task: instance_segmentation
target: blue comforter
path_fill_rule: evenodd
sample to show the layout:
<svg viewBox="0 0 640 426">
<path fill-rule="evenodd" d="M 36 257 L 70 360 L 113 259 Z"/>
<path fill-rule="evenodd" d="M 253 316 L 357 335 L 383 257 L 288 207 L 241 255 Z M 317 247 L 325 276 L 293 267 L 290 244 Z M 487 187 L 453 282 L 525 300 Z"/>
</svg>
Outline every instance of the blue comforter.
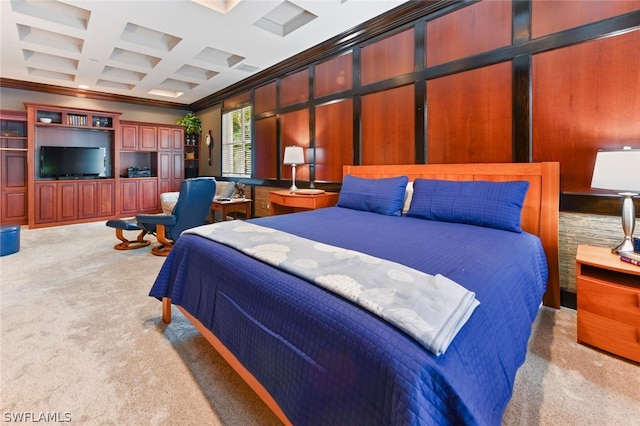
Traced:
<svg viewBox="0 0 640 426">
<path fill-rule="evenodd" d="M 524 360 L 532 323 L 538 310 L 547 278 L 546 259 L 539 239 L 529 234 L 405 217 L 394 217 L 336 207 L 314 211 L 256 219 L 252 222 L 322 242 L 398 262 L 432 275 L 442 274 L 474 292 L 481 303 L 443 355 L 435 356 L 410 337 L 383 320 L 330 292 L 244 255 L 236 250 L 195 235 L 183 235 L 172 249 L 149 295 L 155 297 L 170 297 L 173 303 L 183 307 L 216 335 L 271 394 L 290 420 L 297 425 L 471 424 L 498 425 L 511 394 L 516 371 Z"/>
</svg>

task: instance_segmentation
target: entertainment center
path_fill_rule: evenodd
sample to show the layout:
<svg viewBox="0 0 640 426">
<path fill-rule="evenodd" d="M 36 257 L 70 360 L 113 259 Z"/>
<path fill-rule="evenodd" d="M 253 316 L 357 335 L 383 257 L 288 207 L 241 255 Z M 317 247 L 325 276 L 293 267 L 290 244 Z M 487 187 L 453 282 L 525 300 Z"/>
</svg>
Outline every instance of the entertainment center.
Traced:
<svg viewBox="0 0 640 426">
<path fill-rule="evenodd" d="M 48 105 L 25 103 L 27 115 L 27 162 L 28 226 L 32 228 L 68 224 L 130 216 L 140 213 L 157 213 L 161 211 L 159 200 L 159 193 L 177 191 L 184 175 L 184 129 L 180 126 L 120 121 L 120 113 L 114 112 L 67 108 Z"/>
</svg>

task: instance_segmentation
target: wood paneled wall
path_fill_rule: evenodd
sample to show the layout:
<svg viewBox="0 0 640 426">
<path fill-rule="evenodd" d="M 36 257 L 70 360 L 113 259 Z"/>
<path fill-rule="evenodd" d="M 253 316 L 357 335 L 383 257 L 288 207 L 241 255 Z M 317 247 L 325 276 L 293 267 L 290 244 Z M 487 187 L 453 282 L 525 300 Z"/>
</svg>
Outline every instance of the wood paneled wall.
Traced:
<svg viewBox="0 0 640 426">
<path fill-rule="evenodd" d="M 588 211 L 595 208 L 590 182 L 596 150 L 626 146 L 640 147 L 640 1 L 613 2 L 605 0 L 563 1 L 482 0 L 461 2 L 445 10 L 434 11 L 319 60 L 256 87 L 250 87 L 255 116 L 254 177 L 266 185 L 288 187 L 291 169 L 281 165 L 285 145 L 304 146 L 308 163 L 298 169 L 297 178 L 300 188 L 312 181 L 320 186 L 340 183 L 342 164 L 443 163 L 560 161 L 561 165 L 561 191 L 575 203 L 576 194 L 587 197 L 581 203 Z"/>
</svg>

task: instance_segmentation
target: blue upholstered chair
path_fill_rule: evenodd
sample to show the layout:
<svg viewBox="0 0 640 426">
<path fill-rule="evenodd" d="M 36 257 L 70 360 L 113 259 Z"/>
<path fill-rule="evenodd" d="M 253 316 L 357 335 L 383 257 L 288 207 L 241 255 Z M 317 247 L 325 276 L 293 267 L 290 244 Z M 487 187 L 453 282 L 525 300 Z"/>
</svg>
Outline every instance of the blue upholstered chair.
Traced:
<svg viewBox="0 0 640 426">
<path fill-rule="evenodd" d="M 167 256 L 171 248 L 184 230 L 206 224 L 210 213 L 212 200 L 216 190 L 216 180 L 207 178 L 193 178 L 182 181 L 178 200 L 170 215 L 158 214 L 136 215 L 136 221 L 139 228 L 148 233 L 155 235 L 160 245 L 152 248 L 152 253 L 159 256 Z"/>
</svg>

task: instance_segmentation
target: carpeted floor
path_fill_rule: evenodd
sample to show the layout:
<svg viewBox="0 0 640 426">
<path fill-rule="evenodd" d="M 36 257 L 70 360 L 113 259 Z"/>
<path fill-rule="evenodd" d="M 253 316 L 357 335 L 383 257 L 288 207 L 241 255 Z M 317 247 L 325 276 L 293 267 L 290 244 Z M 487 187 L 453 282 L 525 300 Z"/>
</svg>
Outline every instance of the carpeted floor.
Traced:
<svg viewBox="0 0 640 426">
<path fill-rule="evenodd" d="M 174 309 L 172 325 L 165 327 L 160 320 L 160 302 L 146 295 L 164 259 L 151 255 L 148 248 L 126 252 L 113 250 L 114 232 L 102 222 L 31 230 L 21 228 L 21 252 L 0 258 L 0 407 L 3 421 L 54 419 L 78 424 L 159 425 L 274 425 L 280 423 L 178 311 Z M 640 366 L 575 343 L 575 310 L 542 308 L 534 326 L 527 360 L 517 374 L 513 397 L 504 416 L 503 425 L 640 425 Z"/>
</svg>

